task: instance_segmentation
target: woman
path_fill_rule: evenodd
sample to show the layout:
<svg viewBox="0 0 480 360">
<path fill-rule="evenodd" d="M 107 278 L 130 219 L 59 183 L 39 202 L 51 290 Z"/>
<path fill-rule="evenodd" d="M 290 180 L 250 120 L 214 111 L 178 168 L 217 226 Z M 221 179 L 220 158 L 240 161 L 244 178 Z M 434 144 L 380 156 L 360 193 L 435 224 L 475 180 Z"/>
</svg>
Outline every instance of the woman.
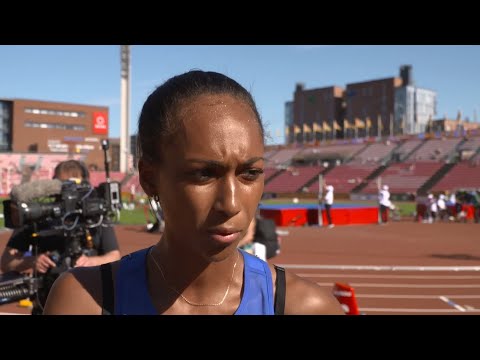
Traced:
<svg viewBox="0 0 480 360">
<path fill-rule="evenodd" d="M 164 214 L 165 226 L 162 238 L 155 246 L 135 252 L 112 264 L 111 275 L 97 267 L 71 270 L 56 281 L 48 299 L 44 314 L 98 314 L 110 312 L 116 314 L 272 314 L 276 313 L 295 314 L 343 314 L 342 308 L 331 293 L 289 272 L 278 271 L 267 263 L 237 248 L 254 216 L 263 191 L 264 181 L 264 130 L 255 104 L 249 92 L 233 80 L 219 73 L 198 71 L 191 71 L 172 78 L 156 89 L 145 102 L 139 120 L 140 182 L 146 194 L 159 202 Z M 280 279 L 286 278 L 286 298 L 282 282 L 275 286 L 278 272 Z"/>
</svg>

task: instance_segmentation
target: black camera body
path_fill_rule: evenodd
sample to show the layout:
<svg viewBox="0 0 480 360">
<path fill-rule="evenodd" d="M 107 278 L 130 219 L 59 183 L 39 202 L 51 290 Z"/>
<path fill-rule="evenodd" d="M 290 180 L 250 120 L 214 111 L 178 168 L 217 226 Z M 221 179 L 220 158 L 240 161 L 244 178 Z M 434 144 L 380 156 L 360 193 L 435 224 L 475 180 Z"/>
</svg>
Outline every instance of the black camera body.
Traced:
<svg viewBox="0 0 480 360">
<path fill-rule="evenodd" d="M 66 181 L 61 184 L 60 193 L 42 198 L 37 201 L 34 200 L 26 202 L 22 201 L 15 201 L 15 199 L 3 200 L 4 212 L 5 226 L 12 229 L 21 227 L 25 225 L 59 219 L 67 220 L 73 216 L 87 222 L 93 221 L 95 217 L 102 216 L 109 216 L 121 209 L 120 183 L 116 182 L 101 183 L 97 188 L 92 188 L 90 184 L 85 181 L 78 184 L 74 181 Z M 23 184 L 34 188 L 36 183 Z M 60 182 L 57 180 L 52 180 L 53 186 L 56 185 L 54 181 Z M 51 183 L 46 185 L 52 187 Z"/>
</svg>

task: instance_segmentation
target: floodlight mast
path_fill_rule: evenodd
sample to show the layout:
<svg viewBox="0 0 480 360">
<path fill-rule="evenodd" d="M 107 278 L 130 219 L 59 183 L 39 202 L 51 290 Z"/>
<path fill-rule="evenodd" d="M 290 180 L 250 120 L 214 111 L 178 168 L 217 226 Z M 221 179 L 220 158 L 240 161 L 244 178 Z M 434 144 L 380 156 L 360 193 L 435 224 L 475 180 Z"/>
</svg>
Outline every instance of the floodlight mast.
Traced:
<svg viewBox="0 0 480 360">
<path fill-rule="evenodd" d="M 121 45 L 121 123 L 120 146 L 120 172 L 125 173 L 128 171 L 128 162 L 130 151 L 129 125 L 130 113 L 130 45 Z"/>
</svg>

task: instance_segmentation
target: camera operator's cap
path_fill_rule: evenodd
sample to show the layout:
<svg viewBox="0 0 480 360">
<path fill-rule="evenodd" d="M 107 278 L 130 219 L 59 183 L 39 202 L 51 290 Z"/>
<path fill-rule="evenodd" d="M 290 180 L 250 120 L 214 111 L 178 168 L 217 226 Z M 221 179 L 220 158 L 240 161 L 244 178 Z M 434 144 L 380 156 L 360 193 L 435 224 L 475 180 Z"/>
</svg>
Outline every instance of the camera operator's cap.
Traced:
<svg viewBox="0 0 480 360">
<path fill-rule="evenodd" d="M 81 184 L 82 180 L 81 178 L 77 178 L 73 177 L 68 179 L 70 180 L 68 181 L 71 181 L 78 185 Z"/>
</svg>

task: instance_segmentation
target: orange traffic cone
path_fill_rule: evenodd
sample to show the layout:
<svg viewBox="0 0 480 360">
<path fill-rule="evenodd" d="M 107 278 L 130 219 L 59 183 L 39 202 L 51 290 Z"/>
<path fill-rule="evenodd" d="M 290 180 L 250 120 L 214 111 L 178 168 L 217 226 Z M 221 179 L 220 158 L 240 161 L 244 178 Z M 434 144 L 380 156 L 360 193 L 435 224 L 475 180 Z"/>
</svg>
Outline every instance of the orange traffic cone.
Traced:
<svg viewBox="0 0 480 360">
<path fill-rule="evenodd" d="M 338 282 L 334 284 L 333 293 L 334 295 L 340 303 L 342 307 L 347 315 L 358 315 L 360 314 L 355 295 L 354 288 L 346 284 L 338 283 Z"/>
</svg>

